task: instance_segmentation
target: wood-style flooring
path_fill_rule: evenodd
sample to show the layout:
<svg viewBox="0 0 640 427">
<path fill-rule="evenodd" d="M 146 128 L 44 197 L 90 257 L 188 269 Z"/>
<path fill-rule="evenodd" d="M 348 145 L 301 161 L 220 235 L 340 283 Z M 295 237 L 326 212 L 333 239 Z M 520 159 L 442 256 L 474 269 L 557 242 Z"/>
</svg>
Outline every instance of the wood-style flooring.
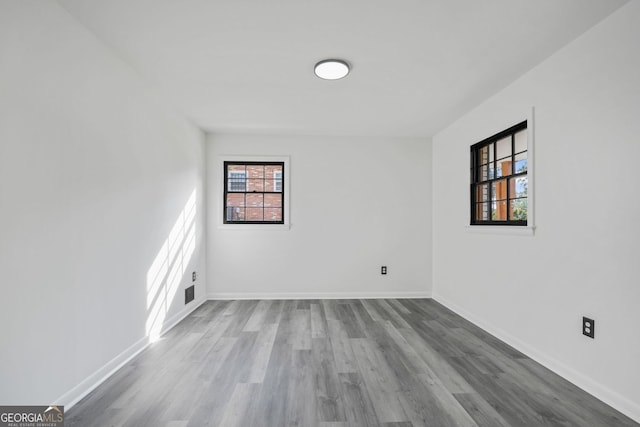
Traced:
<svg viewBox="0 0 640 427">
<path fill-rule="evenodd" d="M 125 426 L 181 427 L 223 426 L 300 427 L 379 426 L 477 426 L 497 427 L 584 426 L 607 427 L 640 425 L 546 369 L 539 364 L 432 300 L 424 299 L 381 300 L 314 300 L 208 301 L 67 412 L 65 425 L 86 427 Z"/>
</svg>

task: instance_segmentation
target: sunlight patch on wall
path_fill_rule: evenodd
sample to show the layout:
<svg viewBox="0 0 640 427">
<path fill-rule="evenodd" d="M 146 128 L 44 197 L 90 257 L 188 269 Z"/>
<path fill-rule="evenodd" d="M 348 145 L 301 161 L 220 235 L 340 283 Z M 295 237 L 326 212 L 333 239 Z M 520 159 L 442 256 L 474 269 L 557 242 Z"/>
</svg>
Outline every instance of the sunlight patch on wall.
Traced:
<svg viewBox="0 0 640 427">
<path fill-rule="evenodd" d="M 167 238 L 162 245 L 147 273 L 147 311 L 146 334 L 152 342 L 158 339 L 162 331 L 165 319 L 173 301 L 179 290 L 181 281 L 185 274 L 195 249 L 196 226 L 195 222 L 196 214 L 196 191 L 194 190 L 179 215 Z"/>
</svg>

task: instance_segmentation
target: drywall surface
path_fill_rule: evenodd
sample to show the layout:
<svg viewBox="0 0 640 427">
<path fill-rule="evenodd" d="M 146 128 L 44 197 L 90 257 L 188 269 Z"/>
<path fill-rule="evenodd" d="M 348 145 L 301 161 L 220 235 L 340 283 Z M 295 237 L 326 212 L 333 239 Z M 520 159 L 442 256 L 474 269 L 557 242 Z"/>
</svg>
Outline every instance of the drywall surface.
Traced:
<svg viewBox="0 0 640 427">
<path fill-rule="evenodd" d="M 431 292 L 430 282 L 431 270 L 430 141 L 418 139 L 399 139 L 303 136 L 214 135 L 208 137 L 207 153 L 208 219 L 208 292 L 211 297 L 285 298 L 412 296 L 428 296 Z M 284 156 L 289 158 L 290 227 L 250 226 L 222 226 L 223 175 L 222 159 L 251 159 L 251 156 Z M 384 276 L 379 273 L 382 265 L 388 266 L 388 274 Z"/>
<path fill-rule="evenodd" d="M 433 138 L 433 275 L 434 297 L 537 359 L 595 395 L 640 421 L 640 335 L 636 329 L 640 322 L 639 250 L 640 230 L 638 219 L 640 203 L 637 173 L 640 156 L 640 82 L 640 51 L 636 45 L 640 37 L 640 4 L 633 1 Z M 469 146 L 527 118 L 533 106 L 535 155 L 535 236 L 472 232 L 469 228 Z M 594 340 L 581 335 L 581 316 L 593 317 L 596 323 Z"/>
<path fill-rule="evenodd" d="M 204 284 L 203 255 L 203 133 L 153 98 L 138 76 L 54 2 L 0 2 L 0 278 L 2 293 L 0 300 L 0 352 L 0 404 L 44 405 L 53 403 L 70 405 L 125 359 L 143 347 L 149 339 L 204 298 L 204 286 L 196 287 L 196 301 L 185 307 L 183 287 L 191 283 L 191 269 L 199 269 Z"/>
</svg>

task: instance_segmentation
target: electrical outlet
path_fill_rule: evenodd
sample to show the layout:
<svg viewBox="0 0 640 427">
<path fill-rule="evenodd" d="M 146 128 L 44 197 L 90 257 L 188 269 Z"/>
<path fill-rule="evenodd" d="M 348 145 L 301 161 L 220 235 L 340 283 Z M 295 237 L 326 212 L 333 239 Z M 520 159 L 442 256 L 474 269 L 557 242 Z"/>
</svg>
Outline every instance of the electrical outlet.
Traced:
<svg viewBox="0 0 640 427">
<path fill-rule="evenodd" d="M 583 317 L 582 324 L 582 331 L 583 335 L 584 335 L 593 339 L 594 339 L 595 325 L 595 321 L 592 319 L 585 317 Z"/>
<path fill-rule="evenodd" d="M 192 282 L 195 282 L 196 281 L 197 275 L 196 271 L 193 271 L 192 274 Z"/>
<path fill-rule="evenodd" d="M 386 275 L 387 273 L 387 266 L 381 266 L 381 275 Z"/>
</svg>

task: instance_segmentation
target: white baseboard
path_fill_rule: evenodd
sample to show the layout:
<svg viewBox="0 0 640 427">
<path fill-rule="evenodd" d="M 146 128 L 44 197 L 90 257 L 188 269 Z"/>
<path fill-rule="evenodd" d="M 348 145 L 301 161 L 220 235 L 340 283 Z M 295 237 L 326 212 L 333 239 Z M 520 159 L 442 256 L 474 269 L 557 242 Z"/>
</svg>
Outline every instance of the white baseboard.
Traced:
<svg viewBox="0 0 640 427">
<path fill-rule="evenodd" d="M 311 299 L 406 299 L 413 298 L 418 299 L 431 298 L 430 294 L 426 292 L 331 292 L 309 293 L 270 293 L 208 293 L 207 298 L 211 300 L 290 300 L 294 299 L 298 300 Z"/>
<path fill-rule="evenodd" d="M 64 405 L 66 411 L 72 407 L 126 364 L 148 347 L 150 343 L 149 337 L 143 337 L 92 374 L 70 390 L 58 398 L 55 402 Z M 170 330 L 192 312 L 205 302 L 206 298 L 203 298 L 192 305 L 186 307 L 182 310 L 169 318 L 164 324 L 161 333 L 163 335 Z"/>
<path fill-rule="evenodd" d="M 560 376 L 634 420 L 640 423 L 640 405 L 599 383 L 548 355 L 489 323 L 472 313 L 434 292 L 433 299 L 484 330 L 508 344 Z"/>
<path fill-rule="evenodd" d="M 203 297 L 200 299 L 192 301 L 195 304 L 189 304 L 184 307 L 181 311 L 175 314 L 165 321 L 163 327 L 161 331 L 161 336 L 165 334 L 179 323 L 190 314 L 208 300 Z"/>
<path fill-rule="evenodd" d="M 132 345 L 106 364 L 70 390 L 54 401 L 62 405 L 68 410 L 102 383 L 129 361 L 145 349 L 149 345 L 149 341 L 148 337 L 144 337 Z"/>
</svg>

